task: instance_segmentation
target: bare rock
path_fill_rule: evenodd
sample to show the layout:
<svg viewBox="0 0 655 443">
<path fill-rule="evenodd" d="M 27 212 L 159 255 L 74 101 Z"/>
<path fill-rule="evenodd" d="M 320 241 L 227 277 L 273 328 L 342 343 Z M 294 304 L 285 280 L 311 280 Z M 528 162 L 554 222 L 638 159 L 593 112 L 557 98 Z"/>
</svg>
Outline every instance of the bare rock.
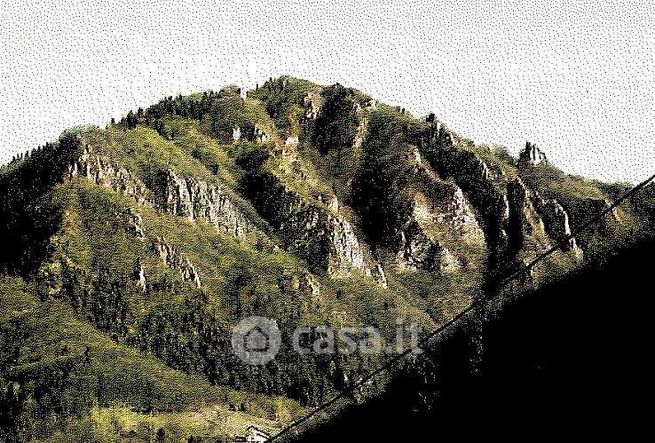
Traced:
<svg viewBox="0 0 655 443">
<path fill-rule="evenodd" d="M 240 140 L 242 135 L 241 128 L 239 127 L 234 127 L 232 130 L 232 138 L 234 142 L 236 142 Z"/>
<path fill-rule="evenodd" d="M 191 221 L 201 218 L 205 218 L 213 224 L 218 231 L 226 233 L 238 239 L 243 239 L 250 233 L 258 230 L 232 202 L 230 197 L 219 187 L 200 180 L 188 179 L 177 174 L 169 169 L 167 176 L 163 199 L 161 206 L 165 211 L 181 216 L 185 216 Z"/>
<path fill-rule="evenodd" d="M 136 176 L 126 169 L 114 166 L 107 157 L 96 155 L 91 146 L 87 145 L 79 159 L 69 166 L 68 171 L 69 180 L 80 175 L 100 186 L 109 188 L 126 195 L 133 197 L 138 203 L 143 204 L 152 201 L 152 194 L 143 182 Z"/>
<path fill-rule="evenodd" d="M 549 164 L 545 153 L 539 149 L 536 145 L 526 142 L 525 149 L 519 154 L 519 160 L 521 163 L 528 164 L 533 166 L 537 166 L 543 164 Z"/>
<path fill-rule="evenodd" d="M 193 265 L 185 255 L 181 254 L 178 248 L 172 245 L 163 237 L 158 237 L 153 243 L 153 248 L 158 254 L 166 266 L 179 271 L 185 281 L 189 281 L 195 284 L 196 287 L 200 288 L 201 284 L 200 278 Z"/>
<path fill-rule="evenodd" d="M 553 238 L 555 242 L 563 244 L 565 250 L 575 250 L 579 249 L 575 238 L 566 238 L 571 235 L 571 231 L 568 213 L 558 201 L 553 199 L 545 199 L 535 192 L 533 196 L 533 200 L 534 206 L 543 219 L 546 232 Z"/>
</svg>

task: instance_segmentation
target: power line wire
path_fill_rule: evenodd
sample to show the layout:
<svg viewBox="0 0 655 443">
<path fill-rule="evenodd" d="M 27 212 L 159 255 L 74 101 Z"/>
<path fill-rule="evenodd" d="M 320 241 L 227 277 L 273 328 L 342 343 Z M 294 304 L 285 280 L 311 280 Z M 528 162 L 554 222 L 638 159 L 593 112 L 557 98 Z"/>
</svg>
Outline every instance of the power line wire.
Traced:
<svg viewBox="0 0 655 443">
<path fill-rule="evenodd" d="M 564 245 L 576 236 L 593 226 L 604 218 L 624 201 L 642 190 L 655 179 L 655 173 L 653 175 L 627 191 L 606 208 L 559 240 L 556 244 L 538 255 L 531 261 L 501 281 L 495 292 L 499 292 L 514 279 L 528 272 L 541 261 L 564 247 Z M 269 443 L 278 439 L 341 399 L 346 397 L 372 379 L 390 368 L 397 362 L 414 353 L 414 349 L 410 348 L 388 360 L 379 367 L 362 378 L 347 390 L 342 391 L 329 400 L 325 402 L 309 413 L 286 426 L 268 440 Z M 479 298 L 474 301 L 466 308 L 423 338 L 418 343 L 418 347 L 424 347 L 428 342 L 442 333 L 480 305 L 486 303 L 488 299 Z"/>
</svg>

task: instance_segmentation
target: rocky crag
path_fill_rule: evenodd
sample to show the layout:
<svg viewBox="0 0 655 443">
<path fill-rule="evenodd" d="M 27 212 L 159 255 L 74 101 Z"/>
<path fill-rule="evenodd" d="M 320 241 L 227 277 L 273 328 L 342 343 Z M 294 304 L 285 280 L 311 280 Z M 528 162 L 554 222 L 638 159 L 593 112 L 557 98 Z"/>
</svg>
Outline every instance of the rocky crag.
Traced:
<svg viewBox="0 0 655 443">
<path fill-rule="evenodd" d="M 0 233 L 5 244 L 0 255 L 1 278 L 8 291 L 23 294 L 8 307 L 0 367 L 0 395 L 14 395 L 14 382 L 26 387 L 10 413 L 21 423 L 36 423 L 41 416 L 50 417 L 43 427 L 13 427 L 10 435 L 44 439 L 56 432 L 66 432 L 65 411 L 94 418 L 119 405 L 128 405 L 141 421 L 153 412 L 179 413 L 195 410 L 193 388 L 206 393 L 218 386 L 234 390 L 212 396 L 213 407 L 268 420 L 273 427 L 289 421 L 301 405 L 314 405 L 351 384 L 378 363 L 375 356 L 298 355 L 283 345 L 277 360 L 258 368 L 246 366 L 230 352 L 230 328 L 245 316 L 260 315 L 274 319 L 287 339 L 298 325 L 376 326 L 385 341 L 393 341 L 396 321 L 414 322 L 429 330 L 448 320 L 480 295 L 494 296 L 498 282 L 547 248 L 559 244 L 562 250 L 523 277 L 522 288 L 535 287 L 605 254 L 610 246 L 651 233 L 652 211 L 647 198 L 619 206 L 595 232 L 570 235 L 624 190 L 624 185 L 598 183 L 566 175 L 547 160 L 543 150 L 528 142 L 516 159 L 503 148 L 478 145 L 451 130 L 433 114 L 418 118 L 344 85 L 323 86 L 284 75 L 248 92 L 236 87 L 165 99 L 104 128 L 86 127 L 67 132 L 58 140 L 16 159 L 0 171 Z M 164 401 L 157 380 L 131 365 L 127 370 L 148 389 L 136 393 L 119 374 L 128 360 L 169 374 L 174 401 Z M 42 400 L 41 377 L 49 369 L 64 377 L 45 410 L 37 413 L 29 406 Z M 88 332 L 73 337 L 40 313 L 50 308 L 61 314 L 63 322 Z M 83 383 L 123 386 L 105 397 Z M 50 337 L 62 346 L 41 343 L 39 337 Z M 28 364 L 32 358 L 42 362 L 42 370 Z M 69 403 L 78 396 L 89 402 Z"/>
</svg>

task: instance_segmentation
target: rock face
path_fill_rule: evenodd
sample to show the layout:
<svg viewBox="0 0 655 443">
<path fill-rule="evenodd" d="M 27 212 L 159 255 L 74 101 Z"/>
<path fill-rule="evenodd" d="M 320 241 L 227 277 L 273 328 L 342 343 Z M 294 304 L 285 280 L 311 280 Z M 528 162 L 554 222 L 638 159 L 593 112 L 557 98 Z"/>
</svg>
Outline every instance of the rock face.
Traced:
<svg viewBox="0 0 655 443">
<path fill-rule="evenodd" d="M 475 213 L 473 209 L 466 199 L 460 187 L 455 186 L 452 196 L 446 200 L 445 211 L 436 214 L 436 222 L 449 225 L 465 243 L 478 242 L 484 242 L 484 234 L 478 223 Z"/>
<path fill-rule="evenodd" d="M 565 250 L 580 250 L 576 238 L 566 239 L 571 233 L 569 214 L 559 202 L 543 198 L 495 161 L 481 154 L 432 116 L 422 125 L 413 126 L 404 121 L 387 135 L 389 147 L 385 148 L 380 140 L 369 147 L 369 132 L 379 132 L 375 100 L 355 102 L 345 112 L 357 114 L 357 126 L 347 129 L 355 135 L 346 152 L 355 170 L 350 178 L 343 173 L 344 188 L 332 186 L 332 194 L 338 194 L 347 204 L 342 207 L 335 195 L 310 195 L 265 169 L 247 171 L 262 180 L 245 192 L 255 208 L 277 233 L 282 247 L 297 254 L 308 263 L 311 272 L 340 278 L 358 274 L 368 277 L 383 287 L 388 286 L 384 270 L 377 260 L 378 256 L 403 270 L 449 273 L 464 272 L 471 263 L 484 260 L 493 273 L 500 275 L 519 263 L 533 250 L 565 241 Z M 97 155 L 88 145 L 81 157 L 69 167 L 69 177 L 83 176 L 97 184 L 130 196 L 138 202 L 192 221 L 204 218 L 219 231 L 238 239 L 246 239 L 259 232 L 257 222 L 239 198 L 212 181 L 186 176 L 172 169 L 163 171 L 158 189 L 149 189 L 135 174 L 124 168 L 114 166 L 107 156 Z M 304 130 L 316 130 L 316 119 L 330 107 L 320 92 L 309 91 L 293 105 L 302 105 L 303 111 L 299 118 L 300 132 L 276 142 L 278 147 L 264 146 L 278 155 L 299 181 L 314 179 L 302 162 L 315 160 L 300 157 L 294 148 L 300 141 Z M 355 201 L 353 184 L 365 168 L 371 175 L 364 178 L 377 187 L 398 187 L 369 199 L 385 211 L 365 213 L 360 208 L 369 202 Z M 271 137 L 263 130 L 277 132 L 261 121 L 232 127 L 232 139 L 265 142 Z M 533 144 L 527 143 L 518 161 L 534 166 L 548 163 L 545 154 Z M 199 278 L 192 264 L 182 257 L 173 264 L 186 278 L 199 284 Z M 138 240 L 146 240 L 139 215 L 134 214 L 129 227 Z M 385 212 L 393 214 L 384 220 L 384 229 L 379 232 L 370 227 L 377 217 L 386 217 Z M 379 180 L 374 176 L 386 168 L 394 170 Z M 363 240 L 362 231 L 369 240 L 374 237 L 370 248 Z M 578 213 L 572 208 L 572 217 L 578 220 Z M 349 207 L 358 215 L 352 219 Z"/>
<path fill-rule="evenodd" d="M 194 283 L 198 289 L 201 287 L 201 284 L 199 276 L 196 271 L 194 266 L 191 263 L 188 258 L 185 257 L 180 265 L 180 271 L 183 277 L 186 281 L 190 281 Z"/>
<path fill-rule="evenodd" d="M 370 271 L 370 275 L 377 284 L 383 288 L 388 288 L 388 281 L 386 275 L 382 266 L 380 263 L 376 263 Z"/>
<path fill-rule="evenodd" d="M 359 112 L 358 122 L 359 122 L 357 130 L 353 142 L 353 153 L 358 156 L 361 155 L 362 145 L 364 141 L 368 128 L 368 119 L 364 113 Z"/>
<path fill-rule="evenodd" d="M 254 141 L 262 143 L 269 141 L 270 137 L 266 131 L 261 127 L 257 125 L 252 126 L 248 125 L 241 127 L 237 126 L 232 128 L 232 141 L 235 143 L 241 140 Z"/>
<path fill-rule="evenodd" d="M 557 200 L 547 200 L 543 198 L 535 192 L 533 195 L 534 206 L 541 215 L 544 221 L 545 228 L 549 235 L 557 242 L 562 243 L 564 250 L 575 250 L 579 249 L 575 238 L 567 238 L 571 235 L 571 231 L 568 214 Z"/>
<path fill-rule="evenodd" d="M 442 250 L 441 246 L 427 235 L 424 232 L 416 221 L 412 220 L 405 225 L 399 234 L 400 251 L 397 254 L 399 265 L 402 269 L 411 270 L 418 270 L 418 269 L 430 271 L 440 268 L 440 262 L 439 258 Z"/>
<path fill-rule="evenodd" d="M 143 241 L 145 240 L 145 233 L 142 227 L 142 218 L 140 214 L 134 213 L 130 210 L 129 215 L 130 220 L 129 229 L 138 240 Z"/>
<path fill-rule="evenodd" d="M 168 243 L 164 237 L 158 237 L 153 243 L 153 248 L 161 258 L 165 265 L 172 269 L 178 270 L 184 280 L 194 283 L 197 288 L 201 288 L 201 283 L 200 278 L 193 265 L 185 255 L 181 254 L 178 248 Z"/>
<path fill-rule="evenodd" d="M 330 253 L 330 257 L 327 270 L 330 275 L 347 276 L 354 270 L 361 271 L 365 269 L 365 262 L 363 250 L 349 222 L 343 218 L 328 213 L 319 209 L 312 218 L 317 222 L 312 225 L 312 229 L 318 228 L 327 234 L 326 238 L 320 241 L 327 242 Z"/>
<path fill-rule="evenodd" d="M 350 199 L 370 240 L 381 254 L 393 257 L 394 267 L 403 271 L 422 271 L 442 273 L 457 272 L 470 265 L 469 270 L 486 261 L 485 253 L 486 247 L 484 235 L 474 211 L 462 190 L 450 177 L 441 177 L 424 157 L 418 140 L 406 139 L 408 128 L 401 124 L 392 132 L 392 136 L 378 137 L 379 119 L 371 117 L 372 132 L 362 143 L 361 167 L 352 184 Z M 376 150 L 375 156 L 370 154 L 371 150 Z M 474 249 L 465 251 L 470 246 Z"/>
<path fill-rule="evenodd" d="M 519 160 L 522 162 L 535 166 L 548 163 L 547 159 L 546 154 L 539 149 L 536 145 L 526 142 L 525 149 L 520 153 Z"/>
<path fill-rule="evenodd" d="M 166 171 L 163 189 L 153 193 L 138 178 L 125 169 L 114 167 L 108 158 L 94 154 L 92 147 L 87 147 L 83 155 L 69 169 L 69 177 L 83 176 L 97 184 L 133 197 L 136 201 L 193 221 L 202 217 L 213 224 L 218 231 L 226 233 L 238 239 L 244 239 L 258 230 L 254 225 L 232 202 L 231 198 L 219 187 L 201 180 L 184 177 L 172 170 Z M 313 269 L 337 278 L 349 276 L 354 272 L 370 278 L 384 288 L 387 284 L 386 276 L 381 266 L 367 258 L 365 248 L 357 237 L 351 224 L 345 217 L 338 215 L 339 207 L 336 197 L 326 198 L 325 205 L 307 202 L 297 194 L 287 190 L 282 199 L 274 203 L 277 209 L 273 218 L 286 242 L 286 248 L 297 252 L 308 261 Z M 200 286 L 200 280 L 192 264 L 185 258 L 179 257 L 176 250 L 163 241 L 159 241 L 154 248 L 170 268 L 179 269 L 184 278 Z M 139 240 L 145 240 L 140 214 L 131 214 L 130 229 Z"/>
<path fill-rule="evenodd" d="M 229 196 L 216 186 L 200 180 L 185 178 L 170 170 L 167 173 L 165 186 L 159 207 L 172 214 L 186 217 L 191 221 L 201 218 L 205 218 L 215 226 L 217 230 L 228 234 L 238 239 L 244 238 L 249 234 L 258 230 L 232 202 Z"/>
<path fill-rule="evenodd" d="M 146 293 L 147 287 L 147 282 L 145 274 L 145 271 L 142 264 L 141 264 L 140 260 L 138 260 L 136 266 L 134 274 L 134 277 L 137 281 L 138 286 L 141 288 L 142 292 Z"/>
<path fill-rule="evenodd" d="M 126 169 L 115 167 L 107 157 L 99 156 L 95 154 L 91 146 L 87 145 L 79 159 L 70 166 L 68 172 L 69 179 L 79 176 L 84 177 L 98 185 L 109 188 L 133 198 L 140 204 L 148 203 L 152 201 L 152 193 L 141 180 Z"/>
<path fill-rule="evenodd" d="M 473 209 L 460 188 L 450 180 L 443 180 L 424 158 L 419 148 L 414 145 L 407 145 L 404 149 L 398 152 L 392 161 L 396 169 L 383 182 L 389 181 L 394 183 L 390 190 L 372 190 L 380 200 L 387 202 L 386 232 L 396 238 L 395 243 L 387 244 L 395 254 L 397 266 L 403 270 L 449 273 L 461 270 L 472 255 L 478 255 L 486 249 L 484 235 Z M 367 168 L 375 171 L 382 167 L 374 163 Z M 465 251 L 469 246 L 474 248 L 475 252 Z"/>
<path fill-rule="evenodd" d="M 268 135 L 262 128 L 256 125 L 255 124 L 254 133 L 254 140 L 261 143 L 268 141 L 270 137 Z"/>
<path fill-rule="evenodd" d="M 309 120 L 315 120 L 317 117 L 320 109 L 320 105 L 321 99 L 320 95 L 315 93 L 309 92 L 303 99 L 302 104 L 304 108 L 304 119 Z"/>
<path fill-rule="evenodd" d="M 503 238 L 507 236 L 509 212 L 507 196 L 502 191 L 502 186 L 497 186 L 497 182 L 501 179 L 501 175 L 484 161 L 480 159 L 472 152 L 462 149 L 458 149 L 454 146 L 453 137 L 446 127 L 438 121 L 433 121 L 426 137 L 421 143 L 423 155 L 440 176 L 453 179 L 462 192 L 470 206 L 475 212 L 480 226 L 484 233 L 490 248 L 494 249 L 502 248 Z"/>
<path fill-rule="evenodd" d="M 310 295 L 315 298 L 321 296 L 320 283 L 316 277 L 309 273 L 305 272 L 297 273 L 299 272 L 291 272 L 285 275 L 286 282 L 291 290 Z"/>
<path fill-rule="evenodd" d="M 241 128 L 239 127 L 234 127 L 232 130 L 232 138 L 235 143 L 241 139 Z"/>
<path fill-rule="evenodd" d="M 527 188 L 520 178 L 508 178 L 498 169 L 491 166 L 465 147 L 456 146 L 458 142 L 443 125 L 433 121 L 431 130 L 422 145 L 425 155 L 440 175 L 453 178 L 474 210 L 489 246 L 491 272 L 497 275 L 503 275 L 520 264 L 523 256 L 534 255 L 533 251 L 525 249 L 536 247 L 542 249 L 549 246 L 553 241 L 558 242 L 570 233 L 568 215 L 559 203 L 542 199 L 537 193 Z M 545 156 L 538 148 L 528 143 L 519 160 L 533 165 L 547 162 Z M 578 247 L 575 239 L 569 239 L 565 249 L 578 251 Z"/>
<path fill-rule="evenodd" d="M 542 240 L 545 247 L 549 246 L 546 237 L 545 227 L 542 219 L 535 209 L 531 201 L 532 193 L 524 184 L 520 178 L 516 178 L 508 181 L 507 186 L 507 212 L 506 210 L 508 230 L 511 234 L 507 237 L 510 242 L 508 246 L 513 252 L 517 253 L 523 248 L 526 237 L 530 236 Z"/>
<path fill-rule="evenodd" d="M 386 278 L 380 266 L 371 264 L 367 259 L 364 247 L 356 235 L 350 222 L 343 217 L 334 214 L 326 208 L 306 202 L 298 194 L 288 191 L 285 200 L 289 203 L 283 207 L 279 227 L 284 237 L 290 239 L 289 247 L 299 253 L 318 269 L 325 271 L 329 275 L 335 277 L 346 277 L 355 272 L 372 277 L 382 286 L 386 286 Z"/>
<path fill-rule="evenodd" d="M 512 216 L 511 221 L 518 226 L 514 229 L 520 229 L 521 241 L 524 235 L 534 235 L 544 239 L 544 247 L 550 247 L 552 243 L 561 243 L 565 251 L 573 250 L 577 251 L 580 249 L 574 237 L 568 238 L 571 234 L 568 214 L 558 201 L 545 199 L 536 192 L 527 188 L 520 178 L 516 178 L 508 183 L 508 194 L 511 205 Z"/>
<path fill-rule="evenodd" d="M 443 183 L 433 183 L 433 187 L 445 191 L 442 198 L 429 198 L 420 193 L 415 196 L 411 215 L 399 231 L 399 250 L 396 256 L 401 269 L 414 270 L 438 271 L 447 273 L 459 271 L 462 267 L 462 260 L 457 257 L 457 253 L 452 248 L 463 250 L 469 247 L 485 248 L 484 234 L 479 226 L 474 213 L 459 187 Z"/>
<path fill-rule="evenodd" d="M 312 272 L 319 274 L 326 273 L 333 277 L 345 277 L 357 273 L 373 278 L 380 286 L 386 286 L 386 278 L 377 266 L 368 259 L 365 245 L 360 241 L 351 224 L 343 215 L 339 214 L 339 204 L 334 195 L 317 195 L 314 199 L 303 196 L 283 185 L 276 176 L 267 172 L 252 173 L 255 180 L 247 192 L 259 213 L 265 218 L 278 233 L 285 249 L 295 252 L 307 262 Z"/>
<path fill-rule="evenodd" d="M 293 146 L 298 145 L 299 141 L 299 138 L 296 136 L 290 136 L 286 138 L 285 143 L 286 146 Z"/>
<path fill-rule="evenodd" d="M 70 179 L 79 176 L 86 178 L 98 185 L 109 188 L 135 199 L 138 203 L 152 206 L 179 216 L 184 216 L 193 221 L 199 218 L 205 218 L 215 226 L 218 231 L 228 234 L 238 239 L 245 239 L 249 234 L 259 231 L 233 203 L 231 198 L 219 187 L 201 180 L 183 177 L 172 170 L 166 172 L 164 189 L 153 192 L 137 177 L 125 168 L 116 168 L 107 157 L 97 155 L 89 145 L 79 159 L 70 166 L 68 175 Z M 137 238 L 143 238 L 140 216 L 136 215 L 132 223 Z"/>
</svg>

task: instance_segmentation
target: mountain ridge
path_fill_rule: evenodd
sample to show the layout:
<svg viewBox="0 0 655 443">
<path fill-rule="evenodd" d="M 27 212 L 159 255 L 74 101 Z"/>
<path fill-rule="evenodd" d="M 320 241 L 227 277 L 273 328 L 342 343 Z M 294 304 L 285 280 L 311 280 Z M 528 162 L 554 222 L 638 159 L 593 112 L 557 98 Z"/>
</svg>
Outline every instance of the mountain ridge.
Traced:
<svg viewBox="0 0 655 443">
<path fill-rule="evenodd" d="M 233 86 L 184 97 L 169 97 L 148 108 L 135 111 L 104 129 L 89 126 L 64 133 L 57 143 L 49 144 L 3 167 L 0 173 L 0 229 L 7 246 L 0 255 L 2 278 L 24 280 L 29 303 L 59 303 L 72 309 L 64 314 L 112 339 L 118 347 L 152 356 L 169 368 L 216 385 L 265 396 L 251 401 L 240 412 L 261 415 L 268 398 L 283 398 L 287 405 L 264 417 L 285 424 L 304 406 L 317 405 L 381 362 L 381 356 L 298 356 L 284 346 L 278 358 L 264 367 L 250 367 L 235 359 L 229 344 L 229 329 L 244 316 L 261 315 L 275 319 L 286 339 L 298 325 L 375 326 L 391 341 L 397 318 L 417 323 L 429 332 L 479 297 L 492 292 L 501 279 L 545 249 L 558 243 L 610 203 L 626 186 L 602 184 L 564 174 L 547 161 L 544 154 L 530 142 L 517 160 L 501 148 L 482 147 L 451 131 L 432 114 L 419 119 L 343 85 L 322 86 L 284 75 L 248 92 Z M 611 252 L 612 247 L 653 233 L 652 186 L 647 198 L 620 206 L 596 233 L 584 233 L 562 244 L 562 252 L 524 277 L 520 285 L 533 288 Z M 12 339 L 19 355 L 3 365 L 2 384 L 12 383 L 11 368 L 32 352 L 20 337 Z M 50 424 L 36 434 L 68 432 L 62 425 Z M 131 402 L 127 395 L 117 403 L 95 399 L 103 408 Z M 17 413 L 29 423 L 36 414 L 25 407 Z M 163 414 L 172 408 L 165 405 L 154 408 Z M 85 405 L 77 413 L 89 413 Z"/>
</svg>

